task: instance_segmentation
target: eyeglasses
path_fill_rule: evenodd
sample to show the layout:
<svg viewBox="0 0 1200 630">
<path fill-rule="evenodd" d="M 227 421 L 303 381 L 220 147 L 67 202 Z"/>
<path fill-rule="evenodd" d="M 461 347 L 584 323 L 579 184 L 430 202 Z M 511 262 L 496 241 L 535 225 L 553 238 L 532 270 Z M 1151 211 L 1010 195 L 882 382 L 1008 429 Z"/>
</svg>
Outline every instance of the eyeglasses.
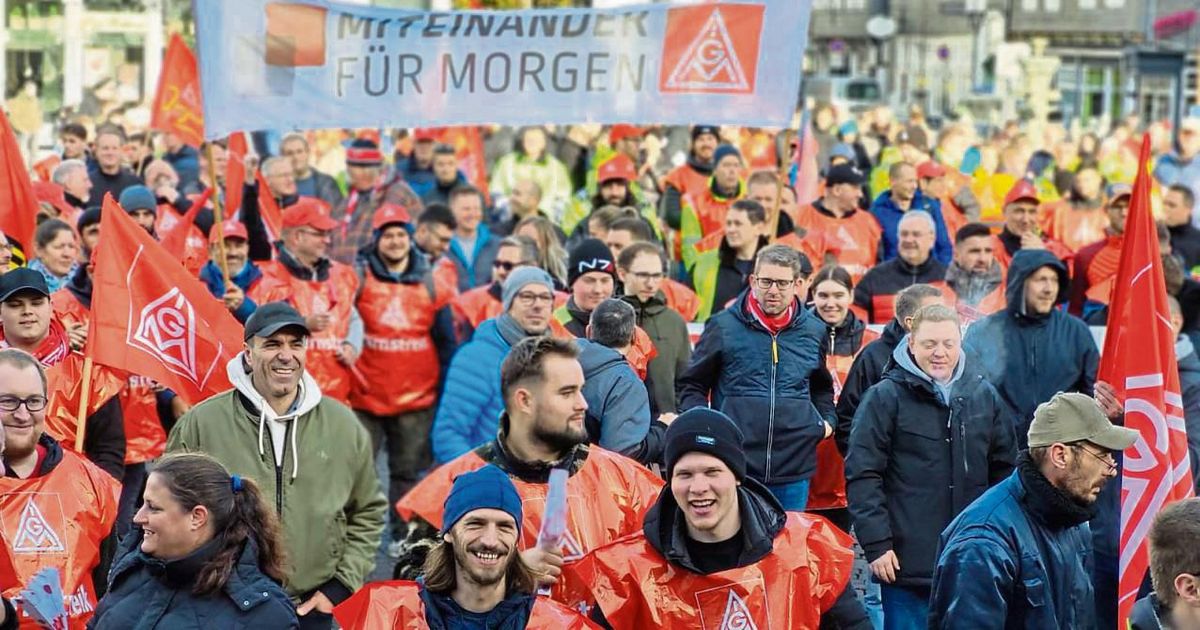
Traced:
<svg viewBox="0 0 1200 630">
<path fill-rule="evenodd" d="M 1119 465 L 1111 455 L 1104 457 L 1090 450 L 1080 443 L 1073 444 L 1069 444 L 1070 448 L 1081 450 L 1102 463 L 1106 466 L 1106 472 L 1110 472 L 1118 469 Z"/>
<path fill-rule="evenodd" d="M 770 290 L 773 286 L 781 290 L 781 291 L 795 284 L 796 280 L 794 279 L 776 279 L 756 277 L 755 282 L 757 287 L 763 290 Z"/>
<path fill-rule="evenodd" d="M 552 303 L 554 298 L 553 294 L 542 294 L 526 292 L 518 292 L 515 297 L 522 305 L 529 306 L 536 304 L 538 302 Z"/>
<path fill-rule="evenodd" d="M 518 267 L 531 265 L 532 263 L 525 261 L 515 262 L 495 260 L 492 264 L 493 268 L 498 269 L 502 269 L 506 271 L 511 271 Z"/>
<path fill-rule="evenodd" d="M 630 274 L 636 279 L 643 282 L 656 281 L 662 280 L 664 278 L 665 274 L 661 272 L 656 273 L 640 272 L 634 272 Z"/>
<path fill-rule="evenodd" d="M 297 231 L 302 234 L 322 240 L 332 238 L 332 232 L 305 228 Z"/>
<path fill-rule="evenodd" d="M 38 412 L 44 410 L 48 403 L 48 399 L 45 396 L 35 395 L 24 399 L 11 396 L 0 397 L 0 410 L 7 412 L 16 412 L 23 403 L 29 412 Z"/>
</svg>

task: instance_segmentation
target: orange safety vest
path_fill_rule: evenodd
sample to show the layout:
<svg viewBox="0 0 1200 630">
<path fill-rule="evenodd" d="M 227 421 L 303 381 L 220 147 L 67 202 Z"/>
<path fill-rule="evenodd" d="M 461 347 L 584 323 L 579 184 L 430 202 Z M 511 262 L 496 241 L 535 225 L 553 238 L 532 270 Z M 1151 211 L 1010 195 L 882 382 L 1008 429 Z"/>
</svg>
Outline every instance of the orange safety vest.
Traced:
<svg viewBox="0 0 1200 630">
<path fill-rule="evenodd" d="M 710 175 L 699 173 L 686 163 L 670 171 L 663 180 L 664 185 L 668 185 L 680 192 L 681 197 L 700 195 L 707 188 Z M 681 253 L 682 240 L 676 230 L 670 230 L 668 237 L 674 245 L 669 248 L 674 260 L 682 260 Z"/>
<path fill-rule="evenodd" d="M 77 454 L 64 449 L 59 464 L 48 475 L 26 479 L 0 477 L 0 517 L 3 523 L 4 549 L 7 557 L 1 577 L 4 597 L 13 598 L 42 569 L 55 567 L 59 570 L 70 629 L 82 629 L 93 615 L 97 601 L 91 575 L 99 560 L 101 543 L 109 534 L 116 520 L 120 485 L 116 480 Z M 21 614 L 20 627 L 32 630 L 41 627 L 29 617 Z"/>
<path fill-rule="evenodd" d="M 1106 229 L 1109 225 L 1109 220 L 1106 212 L 1102 206 L 1092 209 L 1081 210 L 1073 208 L 1068 200 L 1062 199 L 1042 204 L 1039 208 L 1039 223 L 1043 233 L 1060 242 L 1072 252 L 1092 243 L 1107 238 Z"/>
<path fill-rule="evenodd" d="M 695 214 L 701 229 L 700 237 L 706 236 L 723 229 L 727 212 L 733 203 L 745 195 L 745 184 L 739 180 L 737 193 L 733 196 L 727 197 L 719 197 L 715 195 L 706 181 L 705 188 L 698 193 L 685 195 L 680 201 L 686 213 L 689 207 Z"/>
<path fill-rule="evenodd" d="M 493 297 L 490 292 L 491 284 L 474 288 L 460 294 L 451 301 L 451 308 L 455 319 L 468 323 L 472 330 L 477 328 L 483 321 L 496 317 L 502 313 L 503 305 L 501 301 Z"/>
<path fill-rule="evenodd" d="M 263 278 L 250 292 L 250 298 L 260 305 L 275 301 L 287 301 L 305 318 L 321 312 L 331 312 L 333 324 L 322 331 L 313 333 L 308 342 L 306 369 L 319 385 L 323 394 L 348 405 L 353 378 L 352 371 L 338 360 L 336 354 L 348 336 L 351 314 L 359 284 L 357 276 L 351 267 L 334 261 L 330 263 L 329 275 L 325 281 L 308 281 L 296 278 L 277 259 L 259 264 Z"/>
<path fill-rule="evenodd" d="M 672 630 L 723 630 L 730 628 L 817 630 L 822 612 L 828 611 L 848 585 L 853 563 L 852 540 L 822 517 L 796 512 L 788 512 L 786 525 L 773 541 L 773 550 L 755 564 L 706 575 L 696 574 L 672 565 L 648 542 L 642 531 L 593 552 L 581 561 L 563 568 L 569 587 L 590 593 L 613 628 Z"/>
<path fill-rule="evenodd" d="M 1042 239 L 1046 249 L 1067 264 L 1068 268 L 1072 268 L 1071 264 L 1074 258 L 1074 253 L 1058 242 L 1050 238 L 1043 236 Z M 1006 274 L 1012 258 L 1008 253 L 1003 242 L 998 235 L 993 235 L 993 253 L 996 260 L 1001 266 Z"/>
<path fill-rule="evenodd" d="M 695 292 L 682 283 L 666 277 L 660 287 L 665 299 L 666 305 L 681 315 L 686 323 L 694 321 L 700 309 L 700 301 Z"/>
<path fill-rule="evenodd" d="M 788 246 L 803 254 L 808 258 L 814 269 L 819 269 L 823 266 L 827 254 L 837 259 L 838 251 L 834 244 L 819 230 L 808 230 L 803 238 L 793 232 L 777 240 L 776 243 Z"/>
<path fill-rule="evenodd" d="M 834 509 L 847 507 L 846 483 L 844 468 L 844 460 L 833 439 L 824 439 L 818 443 L 816 450 L 816 471 L 811 481 L 807 509 Z M 880 333 L 867 328 L 863 330 L 859 348 L 850 356 L 839 356 L 832 353 L 826 354 L 826 367 L 833 379 L 835 403 L 839 396 L 846 378 L 854 361 L 865 346 L 880 337 Z"/>
<path fill-rule="evenodd" d="M 208 250 L 208 241 L 201 230 L 194 223 L 188 228 L 183 255 L 181 259 L 183 265 L 192 275 L 197 276 L 209 259 Z M 158 208 L 155 230 L 159 240 L 184 218 L 169 204 L 160 204 Z"/>
<path fill-rule="evenodd" d="M 657 499 L 664 482 L 647 469 L 634 461 L 591 444 L 584 465 L 568 478 L 567 489 L 568 514 L 567 533 L 561 549 L 566 563 L 576 562 L 589 551 L 641 529 L 644 514 Z M 473 450 L 435 469 L 395 504 L 395 509 L 406 522 L 418 516 L 440 531 L 443 523 L 444 502 L 457 475 L 483 467 L 486 463 Z M 549 486 L 545 483 L 531 483 L 513 477 L 513 482 L 523 503 L 523 517 L 519 549 L 524 550 L 536 546 Z M 565 599 L 561 580 L 551 591 L 552 599 L 573 607 L 582 601 Z"/>
<path fill-rule="evenodd" d="M 437 312 L 454 297 L 445 286 L 438 286 L 430 274 L 422 282 L 413 284 L 381 282 L 368 270 L 356 304 L 364 325 L 363 351 L 355 364 L 364 380 L 356 380 L 351 392 L 352 407 L 380 416 L 390 416 L 431 407 L 435 402 L 440 371 L 439 358 L 431 333 Z"/>
<path fill-rule="evenodd" d="M 858 210 L 844 218 L 835 218 L 818 211 L 810 204 L 799 210 L 796 225 L 812 232 L 820 232 L 830 244 L 829 249 L 836 251 L 838 264 L 847 270 L 856 284 L 871 267 L 876 264 L 878 248 L 882 230 L 874 216 L 867 212 Z M 818 266 L 817 261 L 813 261 L 814 266 Z"/>
<path fill-rule="evenodd" d="M 939 197 L 944 223 L 951 243 L 953 243 L 959 229 L 968 223 L 966 215 L 955 205 L 951 194 L 946 194 Z"/>
<path fill-rule="evenodd" d="M 421 585 L 413 581 L 386 581 L 367 584 L 334 609 L 333 615 L 343 630 L 380 630 L 384 629 L 427 630 L 429 626 L 425 618 L 425 607 L 421 595 Z M 526 626 L 526 630 L 583 630 L 599 627 L 580 614 L 544 597 L 536 597 Z"/>
<path fill-rule="evenodd" d="M 159 419 L 156 395 L 154 391 L 155 381 L 142 376 L 130 375 L 127 380 L 127 386 L 121 391 L 119 400 L 122 408 L 123 420 L 126 436 L 126 445 L 125 464 L 131 464 L 147 462 L 157 458 L 163 454 L 166 444 L 166 434 Z"/>
</svg>

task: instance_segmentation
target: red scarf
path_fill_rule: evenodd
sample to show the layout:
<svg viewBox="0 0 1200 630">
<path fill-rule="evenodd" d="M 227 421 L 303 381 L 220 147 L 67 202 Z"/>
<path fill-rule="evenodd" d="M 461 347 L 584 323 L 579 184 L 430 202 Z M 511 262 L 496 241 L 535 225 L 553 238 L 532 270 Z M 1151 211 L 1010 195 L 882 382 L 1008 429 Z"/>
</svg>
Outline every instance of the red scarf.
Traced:
<svg viewBox="0 0 1200 630">
<path fill-rule="evenodd" d="M 33 353 L 34 357 L 46 367 L 55 365 L 63 361 L 71 352 L 68 335 L 64 326 L 57 318 L 52 318 L 46 336 Z M 0 328 L 0 348 L 6 348 L 11 346 L 4 338 L 2 328 Z"/>
<path fill-rule="evenodd" d="M 776 335 L 791 322 L 794 316 L 797 302 L 793 299 L 792 303 L 783 312 L 776 316 L 770 316 L 766 314 L 756 296 L 752 292 L 746 301 L 748 313 L 751 315 L 769 331 L 773 336 Z"/>
</svg>

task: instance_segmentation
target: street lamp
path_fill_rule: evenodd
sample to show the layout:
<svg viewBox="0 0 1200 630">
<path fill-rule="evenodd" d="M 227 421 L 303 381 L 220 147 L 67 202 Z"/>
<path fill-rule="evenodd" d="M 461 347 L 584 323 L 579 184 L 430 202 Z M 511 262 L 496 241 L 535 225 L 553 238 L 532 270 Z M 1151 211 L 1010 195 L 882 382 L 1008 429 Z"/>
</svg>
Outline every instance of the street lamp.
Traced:
<svg viewBox="0 0 1200 630">
<path fill-rule="evenodd" d="M 981 50 L 981 43 L 980 29 L 987 10 L 987 0 L 964 0 L 964 13 L 968 21 L 972 34 L 971 67 L 971 80 L 972 92 L 977 91 L 980 84 L 979 73 Z"/>
</svg>

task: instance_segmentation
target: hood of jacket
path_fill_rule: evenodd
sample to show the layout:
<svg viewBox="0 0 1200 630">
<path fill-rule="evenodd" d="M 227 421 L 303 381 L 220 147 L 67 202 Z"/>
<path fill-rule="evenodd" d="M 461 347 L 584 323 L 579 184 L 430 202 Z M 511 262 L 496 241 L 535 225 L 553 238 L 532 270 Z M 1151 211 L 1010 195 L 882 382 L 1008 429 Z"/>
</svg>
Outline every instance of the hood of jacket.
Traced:
<svg viewBox="0 0 1200 630">
<path fill-rule="evenodd" d="M 242 405 L 253 414 L 257 414 L 258 430 L 258 445 L 260 458 L 266 453 L 263 438 L 264 428 L 268 422 L 286 423 L 297 420 L 317 407 L 322 398 L 320 387 L 306 369 L 302 374 L 298 395 L 289 411 L 281 415 L 275 412 L 253 385 L 251 376 L 245 368 L 244 351 L 239 353 L 227 363 L 226 370 L 230 382 L 238 393 Z M 293 479 L 299 474 L 299 451 L 296 445 L 296 431 L 290 431 L 293 468 L 291 475 Z"/>
<path fill-rule="evenodd" d="M 967 361 L 965 352 L 960 352 L 960 356 L 950 380 L 944 384 L 936 381 L 919 367 L 909 351 L 909 335 L 905 335 L 895 347 L 892 354 L 892 361 L 907 374 L 930 386 L 937 394 L 943 404 L 949 405 L 950 394 L 956 382 L 960 380 L 964 373 Z"/>
<path fill-rule="evenodd" d="M 1055 270 L 1059 278 L 1059 291 L 1055 303 L 1060 304 L 1066 301 L 1069 295 L 1070 280 L 1067 266 L 1052 253 L 1046 250 L 1019 250 L 1013 257 L 1009 266 L 1006 290 L 1007 309 L 1009 313 L 1027 319 L 1044 319 L 1048 316 L 1032 316 L 1025 313 L 1024 289 L 1026 280 L 1040 268 L 1048 266 Z"/>
<path fill-rule="evenodd" d="M 644 317 L 657 315 L 667 308 L 667 304 L 665 294 L 661 290 L 645 301 L 640 300 L 636 295 L 623 295 L 620 299 L 633 306 L 637 314 L 637 321 L 640 326 Z"/>
<path fill-rule="evenodd" d="M 747 476 L 736 489 L 741 526 L 737 535 L 743 538 L 743 551 L 737 562 L 737 567 L 744 567 L 759 561 L 772 551 L 775 538 L 786 525 L 787 515 L 780 503 L 764 485 Z M 702 574 L 688 550 L 686 523 L 682 510 L 677 503 L 668 484 L 662 491 L 656 503 L 647 511 L 643 526 L 643 530 L 648 542 L 672 564 L 697 574 Z"/>
<path fill-rule="evenodd" d="M 579 361 L 584 373 L 589 378 L 593 378 L 599 373 L 627 362 L 623 355 L 611 348 L 587 339 L 575 339 L 576 343 L 580 350 Z"/>
</svg>

